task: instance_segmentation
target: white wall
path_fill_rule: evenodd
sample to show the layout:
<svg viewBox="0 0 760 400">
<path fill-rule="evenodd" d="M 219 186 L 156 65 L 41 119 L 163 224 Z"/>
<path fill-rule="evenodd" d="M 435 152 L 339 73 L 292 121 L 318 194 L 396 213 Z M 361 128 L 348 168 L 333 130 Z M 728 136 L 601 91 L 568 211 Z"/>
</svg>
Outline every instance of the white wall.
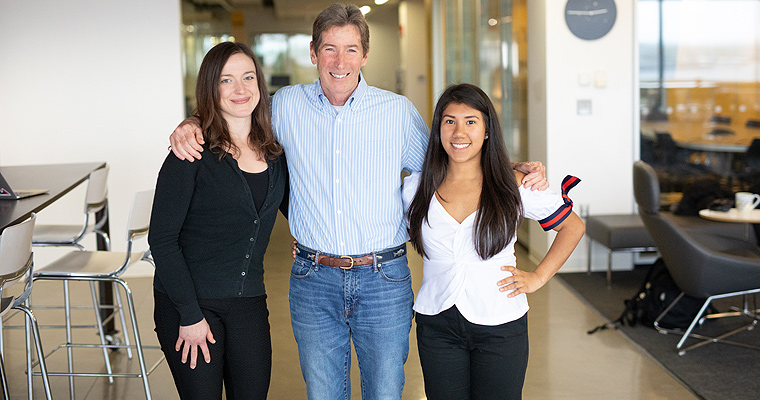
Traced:
<svg viewBox="0 0 760 400">
<path fill-rule="evenodd" d="M 431 66 L 429 33 L 430 29 L 424 0 L 406 0 L 399 3 L 399 23 L 401 31 L 400 40 L 401 66 L 402 94 L 411 100 L 429 127 L 432 121 L 432 99 L 430 81 L 428 74 Z"/>
<path fill-rule="evenodd" d="M 366 66 L 362 68 L 362 73 L 365 77 L 368 84 L 387 90 L 398 92 L 396 75 L 399 70 L 400 60 L 399 14 L 397 5 L 372 6 L 372 11 L 365 16 L 370 30 L 370 48 L 368 61 Z"/>
<path fill-rule="evenodd" d="M 570 194 L 578 212 L 581 206 L 588 206 L 592 214 L 629 213 L 634 210 L 632 183 L 632 165 L 635 153 L 634 142 L 638 137 L 638 120 L 635 116 L 637 87 L 636 80 L 638 65 L 634 24 L 635 0 L 617 0 L 617 19 L 612 29 L 606 36 L 594 41 L 586 41 L 573 36 L 564 22 L 564 2 L 549 0 L 530 0 L 528 4 L 528 44 L 529 160 L 545 160 L 548 178 L 553 189 L 558 190 L 566 173 L 577 176 L 583 180 Z M 553 236 L 543 234 L 538 224 L 530 224 L 530 255 L 539 260 L 546 252 Z M 584 239 L 562 271 L 582 270 L 586 268 L 587 253 Z M 577 101 L 581 99 L 592 100 L 592 114 L 585 116 L 577 114 Z M 595 253 L 594 265 L 606 269 L 606 255 Z M 602 87 L 594 85 L 594 76 L 606 75 L 606 84 Z M 586 77 L 591 79 L 591 85 L 580 84 Z"/>
<path fill-rule="evenodd" d="M 0 79 L 0 165 L 47 164 L 104 161 L 110 164 L 109 191 L 111 215 L 111 231 L 115 249 L 123 249 L 129 205 L 134 191 L 153 188 L 158 170 L 167 153 L 168 135 L 184 117 L 180 47 L 180 0 L 134 0 L 126 1 L 72 0 L 62 1 L 46 0 L 32 1 L 0 0 Z M 83 187 L 39 214 L 38 223 L 81 223 L 84 195 Z"/>
</svg>

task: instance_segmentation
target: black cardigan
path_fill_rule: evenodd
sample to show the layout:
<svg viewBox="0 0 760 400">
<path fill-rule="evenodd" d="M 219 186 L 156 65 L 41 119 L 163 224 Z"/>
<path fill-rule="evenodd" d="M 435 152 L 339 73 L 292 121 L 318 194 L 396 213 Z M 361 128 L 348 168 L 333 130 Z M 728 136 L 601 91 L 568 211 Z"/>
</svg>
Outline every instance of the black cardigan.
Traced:
<svg viewBox="0 0 760 400">
<path fill-rule="evenodd" d="M 180 325 L 185 326 L 200 322 L 204 317 L 197 302 L 197 298 L 222 298 L 251 297 L 265 294 L 263 275 L 263 259 L 279 207 L 287 213 L 288 175 L 284 155 L 268 163 L 269 185 L 264 203 L 257 214 L 251 191 L 235 159 L 228 154 L 221 160 L 205 146 L 202 159 L 191 162 L 179 160 L 170 152 L 158 175 L 148 240 L 156 266 L 154 288 L 170 297 L 180 315 Z"/>
</svg>

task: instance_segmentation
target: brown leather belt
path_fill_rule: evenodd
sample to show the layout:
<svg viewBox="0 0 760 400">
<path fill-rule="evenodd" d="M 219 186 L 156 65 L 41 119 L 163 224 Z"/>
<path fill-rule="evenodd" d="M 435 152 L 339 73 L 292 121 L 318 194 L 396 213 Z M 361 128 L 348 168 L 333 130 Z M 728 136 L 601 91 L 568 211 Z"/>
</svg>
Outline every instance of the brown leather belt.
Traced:
<svg viewBox="0 0 760 400">
<path fill-rule="evenodd" d="M 379 262 L 386 262 L 406 255 L 406 244 L 405 244 L 376 253 L 372 253 L 360 256 L 327 256 L 310 249 L 304 247 L 299 244 L 296 248 L 297 256 L 313 261 L 321 265 L 326 266 L 335 267 L 343 269 L 350 269 L 355 266 L 372 265 L 375 256 Z"/>
</svg>

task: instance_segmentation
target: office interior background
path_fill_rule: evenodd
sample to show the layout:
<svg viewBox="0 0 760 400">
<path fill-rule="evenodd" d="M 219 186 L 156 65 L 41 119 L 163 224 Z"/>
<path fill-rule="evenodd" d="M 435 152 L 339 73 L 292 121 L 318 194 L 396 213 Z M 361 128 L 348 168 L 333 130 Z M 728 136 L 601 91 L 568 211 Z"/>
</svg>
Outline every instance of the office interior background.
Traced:
<svg viewBox="0 0 760 400">
<path fill-rule="evenodd" d="M 694 142 L 726 140 L 720 130 L 735 131 L 734 138 L 753 134 L 748 121 L 760 120 L 760 0 L 616 0 L 616 19 L 609 32 L 597 40 L 584 40 L 572 34 L 565 20 L 567 0 L 390 0 L 381 6 L 369 1 L 355 3 L 372 7 L 366 15 L 371 31 L 369 62 L 362 71 L 369 84 L 408 96 L 429 124 L 437 95 L 449 84 L 466 81 L 481 86 L 490 95 L 501 115 L 505 137 L 512 159 L 544 161 L 551 186 L 556 190 L 567 173 L 584 180 L 572 193 L 579 214 L 635 213 L 631 173 L 633 161 L 641 158 L 661 163 L 658 172 L 666 191 L 683 189 L 683 184 L 700 176 L 716 176 L 738 187 L 746 182 L 728 179 L 726 173 L 743 166 L 680 152 L 676 161 L 664 162 L 656 145 L 658 133 L 679 130 L 678 126 L 713 127 Z M 272 91 L 285 84 L 312 83 L 318 76 L 307 55 L 312 22 L 317 13 L 332 1 L 280 0 L 38 0 L 32 1 L 0 0 L 0 130 L 0 166 L 105 161 L 111 165 L 109 191 L 111 230 L 115 250 L 122 250 L 131 193 L 152 188 L 167 150 L 169 134 L 192 109 L 195 74 L 206 51 L 222 39 L 248 43 L 263 63 Z M 83 186 L 45 210 L 44 223 L 79 223 Z M 552 241 L 537 224 L 524 224 L 519 236 L 533 259 L 540 259 Z M 591 256 L 597 269 L 605 269 L 607 253 L 599 245 L 591 255 L 583 241 L 561 271 L 584 271 Z M 613 254 L 614 268 L 631 268 L 637 257 L 625 252 Z"/>
<path fill-rule="evenodd" d="M 428 123 L 438 94 L 450 83 L 468 82 L 483 86 L 499 110 L 512 159 L 544 161 L 550 183 L 555 189 L 567 173 L 579 176 L 584 182 L 574 194 L 575 207 L 581 214 L 628 213 L 635 210 L 631 175 L 632 161 L 647 157 L 654 133 L 677 123 L 706 123 L 716 115 L 730 118 L 732 128 L 760 118 L 760 0 L 617 0 L 615 21 L 609 33 L 596 40 L 584 40 L 572 34 L 565 21 L 566 2 L 547 0 L 391 0 L 381 5 L 371 4 L 367 19 L 372 31 L 369 61 L 363 71 L 368 83 L 409 97 Z M 262 60 L 272 91 L 282 85 L 313 82 L 317 75 L 307 56 L 313 18 L 329 1 L 279 0 L 156 0 L 106 1 L 84 0 L 23 2 L 0 0 L 0 99 L 0 165 L 107 161 L 111 168 L 112 233 L 123 233 L 130 193 L 152 187 L 168 146 L 168 134 L 193 108 L 194 76 L 206 50 L 221 40 L 246 41 Z M 535 223 L 522 228 L 521 239 L 536 260 L 544 254 L 551 240 Z M 79 205 L 75 195 L 58 203 L 44 216 L 53 222 L 74 223 L 68 210 Z M 585 268 L 587 257 L 606 259 L 603 248 L 589 256 L 582 243 L 562 270 L 575 271 Z M 617 253 L 614 257 L 616 269 L 632 265 L 631 254 Z M 686 160 L 710 174 L 709 160 Z"/>
</svg>

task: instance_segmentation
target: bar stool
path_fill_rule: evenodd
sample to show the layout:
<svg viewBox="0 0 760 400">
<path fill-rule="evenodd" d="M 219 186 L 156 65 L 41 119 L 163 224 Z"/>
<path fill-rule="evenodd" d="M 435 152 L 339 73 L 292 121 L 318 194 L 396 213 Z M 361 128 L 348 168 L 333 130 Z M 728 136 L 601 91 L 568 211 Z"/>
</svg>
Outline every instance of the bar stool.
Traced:
<svg viewBox="0 0 760 400">
<path fill-rule="evenodd" d="M 108 220 L 107 178 L 109 171 L 109 166 L 90 172 L 85 200 L 83 225 L 36 225 L 33 240 L 33 246 L 69 246 L 76 247 L 81 250 L 86 249 L 79 243 L 88 233 L 93 232 L 105 241 L 107 249 L 110 249 L 110 237 L 103 229 Z M 94 223 L 90 223 L 90 214 L 92 214 Z"/>
<path fill-rule="evenodd" d="M 146 366 L 138 326 L 132 293 L 127 283 L 119 277 L 132 265 L 140 261 L 152 262 L 148 252 L 133 252 L 133 241 L 148 234 L 153 197 L 153 190 L 136 193 L 133 200 L 128 223 L 126 252 L 98 251 L 73 251 L 34 272 L 34 280 L 85 281 L 89 282 L 92 288 L 95 282 L 106 282 L 113 283 L 117 289 L 121 286 L 126 296 L 126 304 L 130 317 L 134 340 L 134 345 L 130 344 L 126 321 L 122 318 L 121 323 L 125 339 L 125 345 L 105 343 L 103 324 L 107 319 L 113 318 L 122 307 L 120 298 L 117 294 L 117 304 L 109 317 L 105 319 L 100 320 L 100 308 L 97 299 L 93 297 L 98 324 L 99 344 L 72 344 L 70 307 L 67 286 L 64 286 L 64 300 L 66 308 L 66 343 L 56 347 L 49 355 L 61 348 L 66 348 L 68 359 L 68 372 L 50 372 L 49 376 L 68 376 L 71 396 L 74 399 L 74 376 L 107 377 L 111 381 L 115 378 L 129 377 L 142 379 L 147 400 L 151 398 L 147 375 L 162 361 L 162 357 L 149 371 Z M 106 373 L 74 372 L 73 367 L 73 348 L 101 348 L 106 359 Z M 120 374 L 113 372 L 107 354 L 107 349 L 125 348 L 130 359 L 132 356 L 132 349 L 136 350 L 140 372 L 136 374 Z"/>
<path fill-rule="evenodd" d="M 32 288 L 33 259 L 32 248 L 32 233 L 34 228 L 35 216 L 33 215 L 29 219 L 21 223 L 5 228 L 0 236 L 0 318 L 12 309 L 21 310 L 26 316 L 25 331 L 28 397 L 33 400 L 33 368 L 30 332 L 33 337 L 37 351 L 38 363 L 47 399 L 51 399 L 51 393 L 43 348 L 41 342 L 39 328 L 34 314 L 28 307 L 28 298 Z M 1 351 L 0 352 L 0 378 L 2 382 L 4 398 L 10 399 L 7 379 Z M 8 294 L 6 289 L 25 279 L 25 286 L 23 292 L 19 295 Z"/>
</svg>

